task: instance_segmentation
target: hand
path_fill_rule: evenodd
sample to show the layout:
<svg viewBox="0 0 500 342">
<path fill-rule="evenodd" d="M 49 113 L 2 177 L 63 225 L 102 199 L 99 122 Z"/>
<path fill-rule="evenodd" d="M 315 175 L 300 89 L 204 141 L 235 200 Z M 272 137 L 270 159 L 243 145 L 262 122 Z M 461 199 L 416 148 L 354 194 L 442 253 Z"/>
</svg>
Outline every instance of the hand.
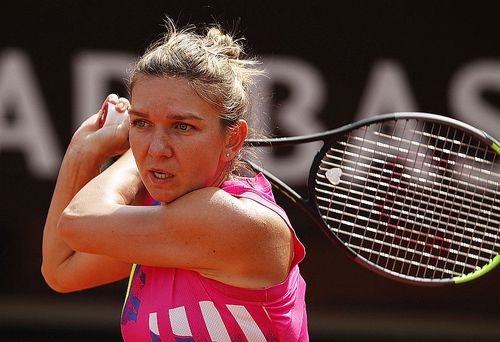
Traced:
<svg viewBox="0 0 500 342">
<path fill-rule="evenodd" d="M 83 153 L 83 157 L 94 158 L 98 163 L 102 164 L 111 157 L 124 153 L 129 147 L 128 136 L 130 125 L 127 110 L 131 107 L 127 98 L 119 98 L 114 94 L 110 94 L 97 113 L 93 115 L 83 122 L 73 136 L 70 145 L 69 149 L 75 151 L 79 154 Z M 123 120 L 119 123 L 110 124 L 103 127 L 99 125 L 106 101 L 114 104 L 117 112 L 123 115 Z"/>
</svg>

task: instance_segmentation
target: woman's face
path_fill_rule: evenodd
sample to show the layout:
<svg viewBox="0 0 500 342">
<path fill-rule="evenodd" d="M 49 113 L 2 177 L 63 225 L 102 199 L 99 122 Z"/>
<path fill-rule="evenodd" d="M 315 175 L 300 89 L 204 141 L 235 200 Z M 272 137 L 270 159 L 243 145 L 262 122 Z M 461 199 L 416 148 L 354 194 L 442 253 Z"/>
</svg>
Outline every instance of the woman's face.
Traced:
<svg viewBox="0 0 500 342">
<path fill-rule="evenodd" d="M 129 111 L 131 126 L 129 136 L 130 145 L 142 179 L 147 189 L 155 200 L 167 203 L 193 190 L 209 186 L 218 186 L 222 180 L 227 162 L 226 151 L 226 130 L 222 127 L 218 111 L 199 96 L 184 78 L 141 76 L 134 82 L 131 98 L 131 107 Z"/>
</svg>

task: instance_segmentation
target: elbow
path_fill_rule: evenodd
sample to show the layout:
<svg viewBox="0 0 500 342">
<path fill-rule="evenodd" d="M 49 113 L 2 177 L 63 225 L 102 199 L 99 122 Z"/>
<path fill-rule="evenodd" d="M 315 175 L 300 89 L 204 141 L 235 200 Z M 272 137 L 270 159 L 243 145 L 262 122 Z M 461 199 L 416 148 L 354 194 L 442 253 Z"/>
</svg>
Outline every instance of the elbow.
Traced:
<svg viewBox="0 0 500 342">
<path fill-rule="evenodd" d="M 97 250 L 99 240 L 96 234 L 97 230 L 102 220 L 102 216 L 87 211 L 83 211 L 78 208 L 72 207 L 71 203 L 62 213 L 57 224 L 57 233 L 62 240 L 72 249 L 75 251 L 96 254 L 103 254 L 98 248 Z"/>
<path fill-rule="evenodd" d="M 41 271 L 41 273 L 47 285 L 54 291 L 60 293 L 67 293 L 76 291 L 78 289 L 72 289 L 63 285 L 60 280 L 57 276 L 57 272 L 54 272 L 54 270 L 50 269 L 45 262 L 42 262 Z"/>
<path fill-rule="evenodd" d="M 80 250 L 79 242 L 83 239 L 79 238 L 78 229 L 78 217 L 72 211 L 70 207 L 67 207 L 61 215 L 57 225 L 57 232 L 60 238 L 70 247 L 74 250 Z"/>
<path fill-rule="evenodd" d="M 71 212 L 69 208 L 66 208 L 61 214 L 59 220 L 57 224 L 57 228 L 56 230 L 60 238 L 64 240 L 67 244 L 68 243 L 67 239 L 71 236 L 71 230 L 72 232 L 71 225 L 72 221 L 71 216 Z"/>
<path fill-rule="evenodd" d="M 70 293 L 81 289 L 76 287 L 72 276 L 71 267 L 71 259 L 79 248 L 78 235 L 78 217 L 68 206 L 61 214 L 54 233 L 63 241 L 59 242 L 68 245 L 57 251 L 58 245 L 52 246 L 53 248 L 49 250 L 49 247 L 44 247 L 42 254 L 41 273 L 47 285 L 53 290 L 60 293 Z"/>
</svg>

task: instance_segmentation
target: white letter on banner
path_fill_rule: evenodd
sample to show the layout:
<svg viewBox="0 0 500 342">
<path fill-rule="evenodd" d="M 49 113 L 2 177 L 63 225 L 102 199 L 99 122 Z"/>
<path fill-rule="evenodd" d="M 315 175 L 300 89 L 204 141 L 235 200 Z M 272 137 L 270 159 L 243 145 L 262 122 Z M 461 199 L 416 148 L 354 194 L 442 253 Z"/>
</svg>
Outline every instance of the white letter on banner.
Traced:
<svg viewBox="0 0 500 342">
<path fill-rule="evenodd" d="M 128 74 L 129 70 L 133 65 L 135 59 L 132 55 L 116 53 L 95 53 L 83 52 L 76 56 L 73 62 L 73 66 L 75 78 L 74 91 L 74 98 L 75 102 L 73 124 L 75 129 L 86 119 L 97 112 L 108 94 L 110 88 L 108 83 L 112 80 L 116 80 L 123 81 L 125 85 L 128 80 Z M 128 94 L 117 94 L 120 96 L 125 96 Z"/>
<path fill-rule="evenodd" d="M 34 78 L 35 72 L 31 69 L 29 60 L 24 52 L 17 50 L 7 50 L 0 55 L 0 119 L 5 116 L 10 109 L 15 116 L 10 124 L 7 119 L 0 120 L 0 149 L 18 149 L 23 151 L 27 158 L 27 163 L 30 170 L 37 178 L 53 178 L 57 173 L 62 155 L 49 119 L 48 113 L 37 84 Z"/>
<path fill-rule="evenodd" d="M 497 138 L 500 131 L 500 110 L 482 99 L 482 94 L 485 90 L 489 90 L 500 93 L 500 61 L 496 60 L 481 60 L 470 64 L 461 69 L 452 80 L 450 87 L 450 106 L 454 117 L 484 130 Z"/>
<path fill-rule="evenodd" d="M 264 67 L 270 78 L 264 77 L 258 79 L 256 97 L 252 111 L 256 117 L 251 124 L 259 132 L 264 132 L 269 135 L 271 123 L 270 114 L 274 117 L 278 126 L 291 136 L 320 132 L 326 129 L 317 117 L 324 104 L 326 97 L 326 85 L 319 71 L 305 60 L 287 57 L 278 57 L 274 56 L 270 58 L 264 58 Z M 272 154 L 262 154 L 261 158 L 263 167 L 290 183 L 297 183 L 302 181 L 307 177 L 312 160 L 322 143 L 310 143 L 295 146 L 291 154 L 279 157 Z M 273 88 L 276 84 L 282 85 L 289 91 L 289 95 L 277 108 L 272 108 L 271 100 Z"/>
<path fill-rule="evenodd" d="M 379 114 L 392 112 L 405 111 L 415 111 L 417 107 L 414 99 L 410 90 L 410 86 L 403 69 L 397 62 L 390 60 L 384 60 L 375 64 L 367 83 L 366 89 L 362 98 L 360 107 L 357 115 L 356 120 Z"/>
</svg>

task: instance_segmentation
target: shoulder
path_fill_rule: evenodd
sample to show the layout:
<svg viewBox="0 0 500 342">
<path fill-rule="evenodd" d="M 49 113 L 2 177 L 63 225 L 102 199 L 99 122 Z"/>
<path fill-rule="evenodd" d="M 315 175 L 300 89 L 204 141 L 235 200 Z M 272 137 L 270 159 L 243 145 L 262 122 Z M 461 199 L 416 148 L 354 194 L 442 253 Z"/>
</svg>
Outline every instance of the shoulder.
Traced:
<svg viewBox="0 0 500 342">
<path fill-rule="evenodd" d="M 283 234 L 288 240 L 290 234 L 290 230 L 287 224 L 281 216 L 277 214 L 275 210 L 270 209 L 268 205 L 264 205 L 256 197 L 236 196 L 222 189 L 209 187 L 197 190 L 190 195 L 196 198 L 196 202 L 200 203 L 212 210 L 214 214 L 224 216 L 235 224 L 240 223 L 238 226 L 242 226 L 247 228 L 253 232 L 265 233 L 267 231 L 275 234 L 281 230 Z M 274 203 L 269 202 L 271 206 Z"/>
<path fill-rule="evenodd" d="M 252 199 L 243 197 L 236 197 L 221 189 L 215 188 L 206 188 L 195 191 L 198 193 L 192 195 L 204 200 L 205 205 L 209 205 L 218 218 L 218 225 L 212 229 L 218 232 L 218 240 L 224 245 L 219 249 L 224 257 L 223 267 L 213 273 L 204 270 L 200 272 L 205 276 L 221 281 L 227 284 L 243 287 L 265 287 L 281 283 L 288 275 L 292 259 L 293 241 L 292 232 L 282 217 L 266 206 Z M 226 262 L 229 258 L 231 263 Z"/>
</svg>

